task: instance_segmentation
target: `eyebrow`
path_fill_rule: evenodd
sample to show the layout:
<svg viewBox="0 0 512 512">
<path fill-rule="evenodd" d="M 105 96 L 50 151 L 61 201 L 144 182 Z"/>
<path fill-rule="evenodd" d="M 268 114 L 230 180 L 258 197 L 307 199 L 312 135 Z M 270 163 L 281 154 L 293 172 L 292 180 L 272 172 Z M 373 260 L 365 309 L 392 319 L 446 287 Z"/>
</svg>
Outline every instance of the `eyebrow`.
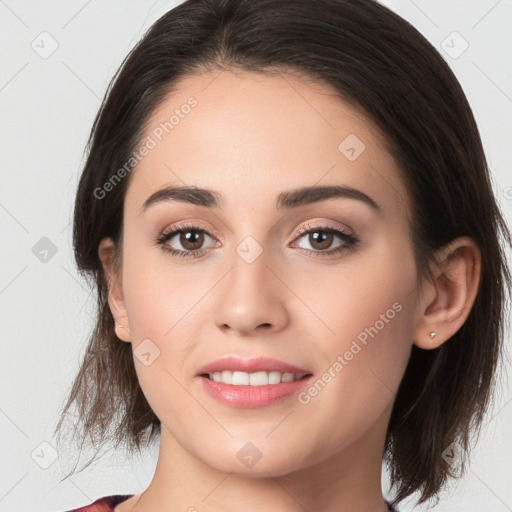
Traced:
<svg viewBox="0 0 512 512">
<path fill-rule="evenodd" d="M 343 198 L 357 200 L 366 204 L 378 213 L 381 213 L 381 208 L 370 196 L 359 190 L 348 186 L 340 185 L 333 185 L 329 186 L 309 186 L 283 192 L 279 194 L 276 203 L 276 208 L 281 209 L 292 209 L 329 199 L 338 198 Z M 212 209 L 220 207 L 224 204 L 222 198 L 221 194 L 213 190 L 194 186 L 169 186 L 155 192 L 147 198 L 142 207 L 140 213 L 144 212 L 157 203 L 171 201 L 171 200 L 188 203 L 201 206 Z"/>
</svg>

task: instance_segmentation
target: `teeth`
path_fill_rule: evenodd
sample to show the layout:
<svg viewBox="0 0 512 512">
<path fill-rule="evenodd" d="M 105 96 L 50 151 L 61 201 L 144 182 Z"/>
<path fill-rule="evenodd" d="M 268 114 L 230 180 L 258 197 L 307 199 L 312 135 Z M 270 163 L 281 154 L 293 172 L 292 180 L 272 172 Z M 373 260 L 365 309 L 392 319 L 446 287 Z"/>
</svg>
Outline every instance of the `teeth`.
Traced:
<svg viewBox="0 0 512 512">
<path fill-rule="evenodd" d="M 267 372 L 263 371 L 253 373 L 249 373 L 238 371 L 233 371 L 226 370 L 221 372 L 216 372 L 208 374 L 210 380 L 227 384 L 240 385 L 261 386 L 271 384 L 278 384 L 282 382 L 290 382 L 301 379 L 305 374 L 299 374 L 295 375 L 291 373 L 283 373 L 276 371 Z"/>
</svg>

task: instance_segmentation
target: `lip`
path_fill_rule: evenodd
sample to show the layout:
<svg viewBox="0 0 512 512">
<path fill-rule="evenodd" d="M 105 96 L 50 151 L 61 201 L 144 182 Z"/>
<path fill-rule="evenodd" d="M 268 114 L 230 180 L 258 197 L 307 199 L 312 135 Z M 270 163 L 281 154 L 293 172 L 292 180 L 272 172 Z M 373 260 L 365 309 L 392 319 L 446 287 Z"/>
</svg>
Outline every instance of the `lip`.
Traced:
<svg viewBox="0 0 512 512">
<path fill-rule="evenodd" d="M 314 376 L 310 374 L 296 381 L 265 385 L 261 386 L 239 385 L 231 385 L 213 381 L 203 376 L 199 377 L 203 388 L 209 395 L 221 403 L 232 407 L 239 408 L 254 409 L 268 406 L 291 396 L 296 395 L 306 386 Z"/>
<path fill-rule="evenodd" d="M 199 368 L 196 376 L 200 378 L 203 389 L 212 397 L 223 404 L 233 407 L 251 409 L 265 407 L 298 393 L 310 380 L 313 376 L 310 371 L 277 359 L 262 357 L 251 359 L 244 359 L 232 356 L 218 359 Z M 282 382 L 278 384 L 270 384 L 261 386 L 239 385 L 226 384 L 210 380 L 204 375 L 225 370 L 252 373 L 263 371 L 277 371 L 281 373 L 291 373 L 295 375 L 304 375 L 301 379 L 290 382 Z"/>
<path fill-rule="evenodd" d="M 262 357 L 251 359 L 244 359 L 232 356 L 218 359 L 203 366 L 197 371 L 197 376 L 210 373 L 219 372 L 226 370 L 235 371 L 240 371 L 248 373 L 253 373 L 261 371 L 278 371 L 282 373 L 305 374 L 310 374 L 312 372 L 279 360 L 270 358 Z"/>
</svg>

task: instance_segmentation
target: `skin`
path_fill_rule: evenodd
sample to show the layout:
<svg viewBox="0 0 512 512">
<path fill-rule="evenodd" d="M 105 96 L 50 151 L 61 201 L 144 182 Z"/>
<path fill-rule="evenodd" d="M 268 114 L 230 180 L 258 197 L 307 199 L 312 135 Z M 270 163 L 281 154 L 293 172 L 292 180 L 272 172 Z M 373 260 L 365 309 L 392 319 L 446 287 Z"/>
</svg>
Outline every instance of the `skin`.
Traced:
<svg viewBox="0 0 512 512">
<path fill-rule="evenodd" d="M 152 510 L 245 511 L 385 511 L 381 486 L 381 465 L 386 431 L 393 402 L 414 343 L 424 349 L 436 348 L 456 332 L 465 321 L 475 297 L 480 269 L 480 253 L 471 238 L 462 237 L 440 251 L 434 281 L 419 283 L 410 237 L 410 204 L 401 175 L 378 130 L 359 113 L 335 97 L 327 87 L 286 74 L 270 77 L 248 72 L 216 71 L 184 78 L 151 116 L 146 136 L 193 95 L 199 104 L 141 161 L 131 175 L 124 206 L 121 274 L 114 272 L 112 240 L 105 238 L 97 248 L 110 282 L 109 302 L 119 339 L 132 344 L 133 350 L 148 337 L 161 353 L 148 367 L 134 356 L 135 368 L 144 394 L 163 426 L 155 475 L 147 489 L 116 507 L 117 512 Z M 295 395 L 263 409 L 239 409 L 219 403 L 204 392 L 196 373 L 199 367 L 222 356 L 273 357 L 307 369 L 318 379 L 367 327 L 373 326 L 397 302 L 402 308 L 307 405 L 300 403 Z M 288 211 L 276 209 L 276 197 L 283 191 L 305 186 L 334 184 L 354 187 L 371 197 L 380 206 L 380 213 L 361 201 L 345 198 L 329 199 Z M 206 232 L 200 257 L 187 259 L 169 255 L 153 241 L 162 231 L 183 221 L 196 224 Z M 194 185 L 213 189 L 223 195 L 223 206 L 215 209 L 173 201 L 156 204 L 141 214 L 142 203 L 154 192 L 168 185 Z M 308 234 L 296 236 L 300 228 L 326 225 L 355 233 L 360 243 L 327 257 L 320 254 L 345 242 L 336 236 L 323 249 Z M 352 162 L 337 147 L 351 133 L 365 143 L 365 150 Z M 248 235 L 255 239 L 263 251 L 251 264 L 235 251 Z M 251 468 L 242 464 L 236 454 L 249 441 L 263 454 Z M 186 251 L 178 234 L 167 245 Z"/>
</svg>

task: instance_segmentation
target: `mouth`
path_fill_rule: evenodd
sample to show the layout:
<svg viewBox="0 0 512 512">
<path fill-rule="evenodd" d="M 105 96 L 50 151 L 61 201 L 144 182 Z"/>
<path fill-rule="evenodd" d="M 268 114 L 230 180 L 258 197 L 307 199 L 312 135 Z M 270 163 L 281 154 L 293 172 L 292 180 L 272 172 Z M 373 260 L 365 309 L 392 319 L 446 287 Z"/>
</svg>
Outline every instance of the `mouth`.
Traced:
<svg viewBox="0 0 512 512">
<path fill-rule="evenodd" d="M 308 385 L 309 381 L 313 378 L 313 373 L 295 373 L 287 372 L 283 373 L 275 370 L 266 372 L 262 370 L 250 373 L 241 371 L 222 370 L 197 375 L 202 385 L 202 389 L 213 398 L 225 406 L 236 408 L 253 409 L 264 408 L 277 403 L 288 403 L 292 407 L 295 402 L 289 401 Z"/>
<path fill-rule="evenodd" d="M 302 368 L 281 360 L 265 357 L 246 359 L 235 356 L 228 356 L 210 362 L 198 369 L 196 375 L 199 379 L 205 392 L 225 406 L 250 409 L 262 408 L 291 398 L 307 385 L 313 374 L 309 369 Z"/>
<path fill-rule="evenodd" d="M 298 381 L 310 377 L 312 373 L 284 373 L 277 371 L 260 371 L 252 373 L 237 371 L 224 370 L 210 373 L 206 373 L 200 374 L 200 377 L 213 381 L 229 385 L 240 386 L 250 386 L 255 387 L 273 385 Z"/>
</svg>

